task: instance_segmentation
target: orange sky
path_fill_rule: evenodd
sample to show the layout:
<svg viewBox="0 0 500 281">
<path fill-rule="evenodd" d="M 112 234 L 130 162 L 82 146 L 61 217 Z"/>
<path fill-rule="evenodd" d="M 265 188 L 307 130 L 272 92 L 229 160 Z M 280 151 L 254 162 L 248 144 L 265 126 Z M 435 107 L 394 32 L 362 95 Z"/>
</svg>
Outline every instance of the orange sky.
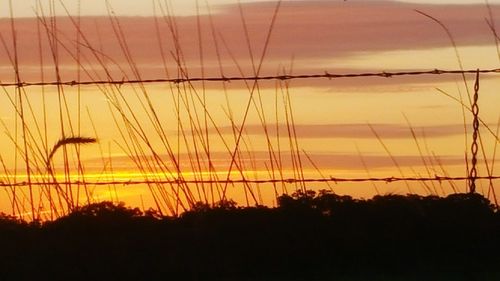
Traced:
<svg viewBox="0 0 500 281">
<path fill-rule="evenodd" d="M 271 164 L 276 171 L 279 153 L 284 172 L 292 178 L 298 150 L 306 175 L 312 177 L 345 177 L 442 175 L 444 170 L 450 174 L 461 176 L 465 174 L 464 154 L 470 144 L 470 136 L 464 137 L 464 117 L 460 104 L 438 91 L 443 91 L 456 99 L 468 100 L 466 92 L 472 89 L 474 75 L 467 75 L 467 89 L 459 75 L 408 77 L 293 80 L 289 83 L 263 82 L 256 88 L 239 147 L 241 163 L 245 176 L 263 178 L 276 177 L 269 171 Z M 213 83 L 180 86 L 160 84 L 114 87 L 102 86 L 66 87 L 59 91 L 54 87 L 28 87 L 23 93 L 28 145 L 33 174 L 44 173 L 43 149 L 61 138 L 63 127 L 66 135 L 77 134 L 97 137 L 100 143 L 82 147 L 82 160 L 89 174 L 114 175 L 123 180 L 128 176 L 120 172 L 149 171 L 157 177 L 167 169 L 175 175 L 175 157 L 184 172 L 207 172 L 209 154 L 217 171 L 224 180 L 236 141 L 231 121 L 240 129 L 251 90 L 242 81 L 223 84 Z M 493 35 L 485 21 L 489 13 L 484 5 L 447 5 L 400 3 L 388 1 L 285 1 L 279 11 L 260 74 L 271 75 L 284 71 L 296 73 L 358 73 L 369 71 L 427 70 L 436 68 L 458 69 L 459 63 L 445 31 L 436 23 L 414 11 L 420 10 L 442 21 L 453 35 L 464 68 L 498 68 L 499 58 Z M 183 72 L 191 77 L 201 75 L 200 50 L 202 50 L 204 76 L 237 75 L 253 75 L 252 64 L 238 5 L 229 5 L 210 16 L 200 16 L 201 44 L 198 35 L 198 16 L 160 17 L 157 34 L 154 17 L 118 17 L 114 28 L 122 28 L 123 36 L 116 36 L 109 17 L 82 17 L 80 23 L 82 35 L 78 38 L 72 19 L 57 18 L 57 59 L 61 80 L 73 81 L 80 70 L 82 80 L 107 80 L 105 69 L 113 79 L 166 78 L 165 65 L 170 78 L 180 77 L 175 57 L 181 57 Z M 42 60 L 45 81 L 56 80 L 54 62 L 47 36 L 54 34 L 37 18 L 15 18 L 20 79 L 27 82 L 40 81 Z M 0 145 L 10 148 L 0 153 L 8 171 L 25 176 L 23 137 L 15 89 L 7 86 L 0 100 L 5 135 L 0 138 Z M 248 31 L 254 63 L 260 60 L 275 3 L 245 3 L 242 10 Z M 494 75 L 481 75 L 481 116 L 494 132 L 498 123 L 500 97 L 497 92 L 499 79 Z M 0 33 L 5 44 L 0 50 L 0 81 L 4 83 L 16 80 L 10 58 L 14 55 L 10 19 L 0 19 Z M 373 186 L 365 186 L 362 191 L 343 184 L 336 191 L 362 196 L 374 194 Z M 487 130 L 482 130 L 487 158 L 495 156 L 495 141 Z M 131 192 L 128 188 L 129 201 L 136 204 L 149 195 L 146 188 Z M 383 192 L 409 192 L 404 185 L 394 184 L 383 188 Z M 76 150 L 68 148 L 70 169 L 77 169 Z M 168 21 L 175 20 L 179 44 L 176 49 Z M 62 152 L 53 159 L 56 170 L 63 172 Z M 80 43 L 80 66 L 75 62 L 78 39 Z M 101 199 L 109 196 L 98 187 L 94 191 Z M 265 202 L 272 202 L 272 189 L 267 189 Z M 164 164 L 163 168 L 150 156 L 156 153 Z M 470 132 L 471 116 L 466 113 L 466 129 Z M 491 6 L 492 15 L 500 14 L 500 6 Z M 290 139 L 287 123 L 296 126 Z M 268 126 L 267 139 L 262 125 L 263 119 Z M 235 192 L 234 196 L 242 200 L 243 194 Z M 417 142 L 412 136 L 411 127 L 415 131 Z M 61 97 L 67 103 L 60 108 Z M 420 154 L 428 161 L 426 167 Z M 234 179 L 244 175 L 236 173 Z"/>
</svg>

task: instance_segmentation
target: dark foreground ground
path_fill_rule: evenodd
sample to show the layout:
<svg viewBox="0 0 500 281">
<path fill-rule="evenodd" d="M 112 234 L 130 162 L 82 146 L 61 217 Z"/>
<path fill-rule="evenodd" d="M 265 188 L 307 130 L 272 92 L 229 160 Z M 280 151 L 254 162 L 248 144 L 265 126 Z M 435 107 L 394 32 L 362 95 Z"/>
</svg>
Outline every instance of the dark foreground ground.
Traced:
<svg viewBox="0 0 500 281">
<path fill-rule="evenodd" d="M 200 204 L 194 211 L 183 214 L 180 218 L 160 217 L 109 203 L 101 203 L 80 208 L 69 216 L 44 224 L 29 224 L 4 216 L 0 220 L 0 280 L 285 280 L 289 281 L 300 280 L 500 280 L 500 213 L 481 195 L 456 194 L 445 198 L 395 195 L 379 196 L 369 200 L 359 200 L 327 193 L 316 195 L 311 193 L 279 197 L 279 208 L 239 208 L 229 201 L 213 209 Z"/>
</svg>

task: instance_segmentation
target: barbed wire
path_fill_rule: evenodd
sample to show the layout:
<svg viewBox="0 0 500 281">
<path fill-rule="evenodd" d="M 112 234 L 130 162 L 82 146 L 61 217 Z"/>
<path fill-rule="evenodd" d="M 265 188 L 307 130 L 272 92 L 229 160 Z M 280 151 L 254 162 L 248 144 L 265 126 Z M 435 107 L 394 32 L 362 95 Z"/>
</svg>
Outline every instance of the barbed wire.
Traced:
<svg viewBox="0 0 500 281">
<path fill-rule="evenodd" d="M 126 79 L 118 80 L 68 81 L 36 82 L 28 82 L 6 83 L 0 82 L 0 87 L 23 87 L 46 86 L 67 86 L 90 85 L 114 85 L 137 84 L 160 83 L 170 83 L 213 82 L 276 80 L 313 79 L 335 79 L 348 78 L 379 77 L 388 78 L 400 76 L 471 74 L 495 74 L 500 73 L 500 68 L 490 69 L 447 70 L 437 69 L 422 71 L 376 72 L 354 73 L 331 73 L 326 71 L 321 74 L 284 75 L 266 76 L 197 77 L 189 78 L 166 78 L 135 80 Z M 98 186 L 111 185 L 130 185 L 153 184 L 214 184 L 218 183 L 239 184 L 294 183 L 326 183 L 357 182 L 384 182 L 388 183 L 406 181 L 418 181 L 422 182 L 431 181 L 440 181 L 487 180 L 499 180 L 500 176 L 486 176 L 480 177 L 472 174 L 468 176 L 458 177 L 441 176 L 427 177 L 385 177 L 377 178 L 373 177 L 363 178 L 338 178 L 334 177 L 324 178 L 311 178 L 299 179 L 295 178 L 283 179 L 241 179 L 233 180 L 229 179 L 225 180 L 182 180 L 178 179 L 154 180 L 89 181 L 82 180 L 70 181 L 51 181 L 29 182 L 26 181 L 13 183 L 0 181 L 0 187 L 46 186 L 55 185 L 77 185 L 82 184 Z"/>
<path fill-rule="evenodd" d="M 379 177 L 357 178 L 340 178 L 336 177 L 322 178 L 310 178 L 300 179 L 296 178 L 280 179 L 257 179 L 213 180 L 184 180 L 180 179 L 152 180 L 129 180 L 107 181 L 64 181 L 34 182 L 29 183 L 25 181 L 12 183 L 0 182 L 0 187 L 14 187 L 37 186 L 64 185 L 82 185 L 82 184 L 98 186 L 111 185 L 122 185 L 161 184 L 214 184 L 218 183 L 239 184 L 262 184 L 285 183 L 291 184 L 298 183 L 344 183 L 349 182 L 353 183 L 358 182 L 382 182 L 389 183 L 406 181 L 413 182 L 417 181 L 421 182 L 436 181 L 440 182 L 449 181 L 458 181 L 471 180 L 470 176 L 457 177 L 443 176 L 436 176 L 430 177 Z M 500 180 L 500 176 L 476 176 L 475 180 Z"/>
<path fill-rule="evenodd" d="M 143 79 L 102 80 L 82 81 L 73 80 L 69 81 L 33 82 L 0 82 L 0 87 L 16 87 L 53 86 L 104 85 L 146 84 L 155 83 L 172 83 L 177 84 L 181 83 L 202 82 L 220 82 L 243 81 L 278 80 L 284 81 L 286 80 L 305 79 L 331 79 L 350 78 L 373 77 L 379 77 L 388 78 L 400 76 L 434 75 L 455 74 L 474 74 L 478 72 L 484 74 L 488 73 L 493 74 L 500 73 L 500 68 L 495 69 L 453 70 L 436 69 L 423 71 L 379 72 L 353 73 L 331 73 L 327 71 L 321 74 L 280 75 L 268 76 L 233 76 L 227 77 L 223 76 L 217 77 L 198 77 Z"/>
</svg>

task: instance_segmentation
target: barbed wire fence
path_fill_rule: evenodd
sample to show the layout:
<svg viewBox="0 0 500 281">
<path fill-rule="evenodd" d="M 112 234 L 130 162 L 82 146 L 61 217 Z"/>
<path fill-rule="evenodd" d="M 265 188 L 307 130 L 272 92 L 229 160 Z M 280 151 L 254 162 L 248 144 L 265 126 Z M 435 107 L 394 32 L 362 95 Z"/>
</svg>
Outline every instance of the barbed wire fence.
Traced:
<svg viewBox="0 0 500 281">
<path fill-rule="evenodd" d="M 342 178 L 338 177 L 318 178 L 307 178 L 263 179 L 258 179 L 216 180 L 187 180 L 183 179 L 167 180 L 126 180 L 104 181 L 73 181 L 69 182 L 61 181 L 35 182 L 30 183 L 26 182 L 8 183 L 0 182 L 0 187 L 7 187 L 11 186 L 18 187 L 28 186 L 30 184 L 33 186 L 39 186 L 61 184 L 59 185 L 72 184 L 83 184 L 100 186 L 107 185 L 123 185 L 125 186 L 147 184 L 210 184 L 217 183 L 240 184 L 255 184 L 278 183 L 287 183 L 291 184 L 298 183 L 321 183 L 370 182 L 383 182 L 388 183 L 408 181 L 410 182 L 429 181 L 436 181 L 440 182 L 449 181 L 456 181 L 471 180 L 470 176 L 455 177 L 445 176 L 435 176 L 433 177 L 384 177 L 354 178 Z M 500 176 L 476 176 L 474 180 L 499 180 Z"/>
<path fill-rule="evenodd" d="M 192 180 L 178 179 L 168 180 L 149 180 L 97 181 L 93 182 L 77 180 L 73 181 L 17 182 L 6 182 L 0 181 L 0 187 L 12 187 L 35 186 L 62 184 L 83 184 L 99 186 L 108 185 L 126 185 L 124 186 L 147 184 L 200 184 L 223 183 L 236 184 L 240 183 L 247 184 L 282 183 L 322 183 L 359 182 L 384 182 L 388 183 L 406 181 L 404 182 L 453 181 L 468 181 L 469 192 L 474 193 L 476 189 L 476 180 L 500 180 L 500 175 L 477 176 L 477 164 L 479 125 L 479 107 L 478 103 L 479 93 L 479 79 L 481 74 L 500 74 L 500 67 L 492 69 L 478 69 L 456 70 L 434 69 L 421 71 L 375 72 L 353 73 L 331 73 L 327 71 L 320 74 L 309 74 L 261 76 L 200 77 L 166 78 L 135 80 L 126 79 L 118 80 L 67 81 L 33 82 L 20 81 L 16 82 L 0 82 L 0 87 L 6 88 L 11 87 L 21 88 L 43 86 L 113 85 L 167 83 L 221 82 L 242 81 L 268 81 L 273 80 L 280 81 L 304 79 L 327 79 L 362 78 L 373 77 L 388 78 L 404 76 L 437 75 L 458 75 L 475 74 L 474 93 L 473 102 L 471 109 L 473 117 L 473 127 L 471 151 L 471 165 L 468 176 L 460 176 L 454 177 L 437 175 L 430 177 L 391 177 L 339 178 L 335 177 L 313 178 L 260 179 L 248 179 Z M 498 135 L 495 140 L 499 142 Z"/>
<path fill-rule="evenodd" d="M 90 85 L 114 85 L 137 84 L 166 83 L 177 83 L 210 82 L 252 81 L 277 80 L 285 81 L 287 80 L 310 79 L 330 79 L 353 78 L 359 78 L 376 77 L 389 78 L 403 76 L 438 75 L 477 74 L 475 73 L 486 74 L 500 74 L 500 68 L 492 69 L 450 70 L 436 69 L 421 71 L 407 71 L 389 72 L 385 71 L 379 72 L 353 73 L 331 73 L 327 71 L 321 74 L 278 75 L 266 76 L 256 76 L 202 77 L 170 78 L 147 79 L 139 80 L 130 79 L 114 80 L 102 80 L 82 81 L 70 80 L 72 81 L 27 82 L 23 81 L 19 82 L 0 82 L 0 87 L 20 87 L 47 86 L 67 86 Z"/>
</svg>

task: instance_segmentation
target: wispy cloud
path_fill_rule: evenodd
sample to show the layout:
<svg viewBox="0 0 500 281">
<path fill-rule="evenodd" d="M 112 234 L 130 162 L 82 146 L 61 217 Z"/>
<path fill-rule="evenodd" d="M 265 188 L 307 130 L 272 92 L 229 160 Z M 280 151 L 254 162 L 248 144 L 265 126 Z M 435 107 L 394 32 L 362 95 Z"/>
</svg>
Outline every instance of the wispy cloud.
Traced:
<svg viewBox="0 0 500 281">
<path fill-rule="evenodd" d="M 388 1 L 286 1 L 280 11 L 263 68 L 263 73 L 273 74 L 278 71 L 277 65 L 289 65 L 292 57 L 296 60 L 294 73 L 314 71 L 335 70 L 335 59 L 364 52 L 369 52 L 447 47 L 451 44 L 444 32 L 433 22 L 413 10 L 418 9 L 430 14 L 441 20 L 452 32 L 457 43 L 462 46 L 491 44 L 492 36 L 484 19 L 488 15 L 484 5 L 438 5 L 401 3 Z M 134 61 L 139 67 L 143 77 L 154 77 L 163 76 L 165 72 L 160 57 L 160 48 L 155 29 L 155 20 L 151 17 L 119 17 L 119 21 Z M 218 8 L 213 20 L 225 75 L 238 74 L 237 65 L 232 61 L 231 55 L 247 74 L 252 74 L 244 32 L 236 5 L 226 5 Z M 121 63 L 126 61 L 108 17 L 83 17 L 81 29 L 91 46 L 107 54 L 106 65 L 118 80 L 131 73 L 130 69 L 125 68 L 123 74 L 112 62 Z M 38 19 L 30 18 L 16 19 L 19 60 L 22 66 L 21 74 L 27 81 L 39 78 L 38 67 L 27 68 L 39 64 L 37 28 Z M 244 13 L 255 58 L 259 59 L 274 6 L 272 2 L 244 4 Z M 197 18 L 193 16 L 175 18 L 182 54 L 190 75 L 199 75 L 199 45 L 197 33 Z M 76 31 L 70 20 L 62 18 L 58 20 L 59 38 L 68 50 L 60 47 L 59 62 L 64 69 L 63 78 L 72 79 L 76 70 L 74 60 Z M 200 19 L 203 32 L 202 43 L 204 47 L 205 74 L 215 76 L 220 75 L 217 55 L 210 28 L 210 17 L 204 14 Z M 167 58 L 168 67 L 175 69 L 175 46 L 165 19 L 160 19 L 162 46 Z M 90 72 L 93 79 L 104 77 L 99 65 L 89 50 L 82 46 L 83 54 L 82 61 Z M 0 19 L 0 33 L 9 43 L 10 23 L 8 19 Z M 47 64 L 52 61 L 47 40 L 43 38 L 44 60 Z M 0 67 L 10 65 L 5 50 L 0 47 Z M 0 72 L 3 81 L 12 79 L 12 71 L 7 67 Z M 493 14 L 500 14 L 500 5 L 493 5 Z M 326 59 L 331 62 L 331 66 L 314 63 Z M 50 79 L 54 69 L 47 69 L 46 78 Z"/>
<path fill-rule="evenodd" d="M 387 155 L 369 154 L 361 155 L 345 153 L 308 153 L 307 157 L 302 153 L 303 168 L 313 170 L 315 169 L 309 160 L 310 158 L 315 165 L 320 167 L 324 170 L 332 169 L 349 170 L 364 170 L 365 166 L 370 169 L 382 169 L 384 168 L 395 169 L 394 161 L 396 161 L 400 167 L 420 167 L 424 166 L 422 157 L 413 155 L 395 155 L 391 157 Z M 253 151 L 250 156 L 244 153 L 238 158 L 238 162 L 248 169 L 267 170 L 270 166 L 269 153 L 265 151 Z M 211 161 L 216 171 L 226 172 L 231 159 L 230 153 L 214 152 L 211 155 Z M 438 157 L 425 157 L 427 164 L 439 162 L 442 165 L 446 166 L 463 165 L 464 161 L 463 157 L 443 155 Z M 115 171 L 129 171 L 135 164 L 128 157 L 122 156 L 111 157 Z M 293 165 L 290 151 L 282 151 L 279 156 L 281 165 L 284 172 L 293 170 Z M 90 170 L 94 169 L 99 170 L 102 166 L 102 159 L 95 158 L 87 160 L 86 165 Z M 192 168 L 189 164 L 189 155 L 185 154 L 180 154 L 183 172 L 189 172 Z M 166 164 L 170 167 L 171 171 L 175 171 L 174 167 L 167 156 L 160 156 Z M 200 160 L 203 167 L 208 167 L 207 163 L 207 159 L 202 157 Z"/>
<path fill-rule="evenodd" d="M 411 129 L 405 124 L 369 124 L 364 124 L 355 123 L 351 124 L 299 124 L 295 125 L 295 131 L 298 138 L 351 138 L 356 139 L 375 138 L 374 134 L 370 128 L 370 126 L 375 130 L 380 137 L 390 139 L 397 139 L 412 138 Z M 464 133 L 464 128 L 463 124 L 450 124 L 448 125 L 422 126 L 415 126 L 413 129 L 417 136 L 426 138 L 441 137 L 460 135 Z M 246 125 L 244 131 L 247 135 L 265 135 L 264 128 L 260 125 Z M 277 134 L 276 125 L 269 124 L 267 128 L 267 133 L 272 136 Z M 287 135 L 287 129 L 286 125 L 280 124 L 278 127 L 279 133 L 282 137 Z M 232 127 L 226 126 L 218 129 L 220 133 L 233 134 Z"/>
</svg>

